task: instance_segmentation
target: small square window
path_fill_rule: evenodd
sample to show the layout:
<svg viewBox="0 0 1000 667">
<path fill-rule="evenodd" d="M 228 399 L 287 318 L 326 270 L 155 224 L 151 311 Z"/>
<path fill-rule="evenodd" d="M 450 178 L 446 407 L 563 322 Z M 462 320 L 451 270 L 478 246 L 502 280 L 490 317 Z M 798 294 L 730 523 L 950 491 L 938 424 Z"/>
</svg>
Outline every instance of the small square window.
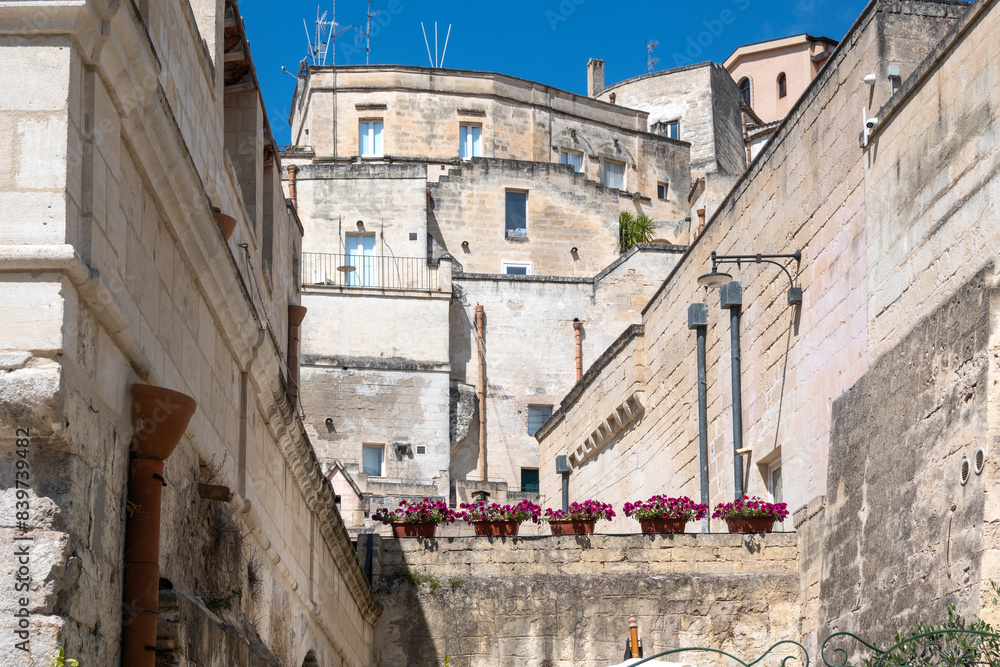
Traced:
<svg viewBox="0 0 1000 667">
<path fill-rule="evenodd" d="M 531 275 L 531 262 L 502 261 L 502 274 L 511 275 Z"/>
<path fill-rule="evenodd" d="M 462 124 L 460 127 L 460 159 L 469 159 L 482 156 L 482 126 L 478 125 L 470 125 Z"/>
<path fill-rule="evenodd" d="M 552 412 L 551 406 L 530 406 L 528 409 L 528 434 L 533 436 L 551 416 Z"/>
<path fill-rule="evenodd" d="M 583 154 L 577 151 L 561 150 L 560 153 L 560 164 L 571 164 L 576 172 L 583 172 Z"/>
<path fill-rule="evenodd" d="M 522 191 L 507 190 L 505 201 L 505 234 L 506 238 L 527 238 L 527 216 L 528 192 Z"/>
<path fill-rule="evenodd" d="M 611 188 L 616 188 L 620 190 L 625 190 L 625 164 L 610 160 L 604 160 L 604 185 Z"/>
<path fill-rule="evenodd" d="M 370 477 L 382 477 L 384 468 L 384 445 L 366 445 L 363 445 L 363 472 Z"/>
<path fill-rule="evenodd" d="M 409 235 L 409 239 L 410 241 L 414 241 L 418 240 L 418 233 L 414 232 L 410 232 Z"/>
<path fill-rule="evenodd" d="M 426 453 L 426 447 L 424 446 L 417 446 L 416 451 L 418 455 L 421 455 Z"/>
<path fill-rule="evenodd" d="M 680 139 L 679 124 L 679 120 L 673 120 L 665 123 L 666 129 L 666 133 L 667 137 L 678 140 Z"/>
<path fill-rule="evenodd" d="M 657 197 L 659 200 L 666 201 L 668 198 L 668 184 L 664 182 L 659 182 L 657 185 Z"/>
<path fill-rule="evenodd" d="M 521 491 L 529 493 L 539 493 L 539 469 L 521 468 Z"/>
</svg>

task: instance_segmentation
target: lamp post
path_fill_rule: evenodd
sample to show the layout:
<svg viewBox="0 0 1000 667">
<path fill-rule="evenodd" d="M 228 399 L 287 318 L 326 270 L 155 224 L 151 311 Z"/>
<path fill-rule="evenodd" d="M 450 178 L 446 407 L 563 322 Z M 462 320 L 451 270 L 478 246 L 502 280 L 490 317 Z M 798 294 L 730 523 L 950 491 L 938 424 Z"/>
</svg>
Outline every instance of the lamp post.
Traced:
<svg viewBox="0 0 1000 667">
<path fill-rule="evenodd" d="M 797 267 L 801 260 L 801 251 L 788 254 L 718 255 L 714 250 L 711 254 L 712 272 L 698 277 L 699 285 L 711 288 L 721 288 L 720 307 L 730 310 L 731 342 L 731 355 L 733 418 L 734 475 L 735 498 L 739 500 L 744 494 L 743 478 L 744 476 L 742 456 L 750 452 L 750 448 L 744 448 L 742 439 L 741 360 L 739 329 L 742 306 L 742 286 L 740 282 L 732 280 L 732 275 L 718 272 L 719 264 L 732 263 L 739 265 L 743 262 L 766 263 L 773 264 L 782 269 L 791 282 L 787 295 L 788 305 L 802 306 L 802 288 L 794 285 L 794 279 L 784 264 L 774 260 L 785 259 L 794 259 Z"/>
</svg>

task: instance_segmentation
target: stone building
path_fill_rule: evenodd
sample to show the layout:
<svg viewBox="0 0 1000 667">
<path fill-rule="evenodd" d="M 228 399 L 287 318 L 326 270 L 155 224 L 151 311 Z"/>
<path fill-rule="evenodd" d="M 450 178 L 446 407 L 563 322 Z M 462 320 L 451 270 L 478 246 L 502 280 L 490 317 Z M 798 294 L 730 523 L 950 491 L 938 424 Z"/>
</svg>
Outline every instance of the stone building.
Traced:
<svg viewBox="0 0 1000 667">
<path fill-rule="evenodd" d="M 281 162 L 269 129 L 236 1 L 87 2 L 19 2 L 0 5 L 0 368 L 0 540 L 3 544 L 0 638 L 0 664 L 48 667 L 60 652 L 84 665 L 212 664 L 369 666 L 375 622 L 380 612 L 334 504 L 334 493 L 316 459 L 295 405 L 297 325 L 301 322 L 299 275 L 302 227 L 281 191 Z M 169 449 L 150 449 L 150 439 L 168 438 Z"/>
<path fill-rule="evenodd" d="M 302 395 L 310 436 L 331 474 L 348 524 L 361 527 L 368 512 L 406 496 L 439 496 L 462 502 L 478 489 L 498 498 L 537 490 L 537 443 L 531 435 L 578 378 L 577 367 L 592 359 L 630 324 L 672 267 L 692 232 L 690 143 L 649 131 L 646 113 L 499 74 L 396 66 L 308 67 L 300 75 L 291 117 L 293 145 L 285 150 L 289 188 L 306 231 L 302 266 L 303 304 L 311 311 L 303 329 Z M 654 244 L 642 244 L 620 257 L 617 224 L 622 210 L 654 219 Z M 483 308 L 485 364 L 481 359 L 476 309 Z"/>
<path fill-rule="evenodd" d="M 701 469 L 706 467 L 711 504 L 733 498 L 736 460 L 741 461 L 748 493 L 782 499 L 794 508 L 802 577 L 802 632 L 856 630 L 882 642 L 917 621 L 942 618 L 948 602 L 969 616 L 989 607 L 990 581 L 998 579 L 996 552 L 997 340 L 997 178 L 1000 78 L 995 65 L 1000 37 L 1000 7 L 993 1 L 876 0 L 869 5 L 782 122 L 777 132 L 643 311 L 643 316 L 587 372 L 536 436 L 540 442 L 542 500 L 550 503 L 560 495 L 563 476 L 556 472 L 556 456 L 568 457 L 570 499 L 598 498 L 616 505 L 661 493 L 699 497 Z M 802 252 L 801 262 L 784 260 L 804 298 L 800 307 L 787 303 L 788 278 L 776 267 L 752 261 L 724 266 L 741 284 L 742 449 L 734 454 L 730 312 L 720 308 L 720 291 L 699 286 L 698 278 L 712 269 L 712 251 L 731 254 Z M 690 305 L 706 303 L 707 417 L 704 432 L 699 427 L 696 338 L 700 324 L 687 319 Z M 608 530 L 625 531 L 630 521 L 620 517 Z M 879 120 L 865 128 L 861 109 Z M 707 458 L 699 455 L 701 432 L 707 441 Z"/>
</svg>

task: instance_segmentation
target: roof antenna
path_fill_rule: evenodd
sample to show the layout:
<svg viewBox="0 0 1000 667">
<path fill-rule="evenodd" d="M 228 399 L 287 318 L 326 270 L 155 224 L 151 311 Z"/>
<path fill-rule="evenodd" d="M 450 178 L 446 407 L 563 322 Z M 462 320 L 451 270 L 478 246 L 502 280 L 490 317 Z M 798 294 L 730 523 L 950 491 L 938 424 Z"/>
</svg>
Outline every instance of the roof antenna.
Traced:
<svg viewBox="0 0 1000 667">
<path fill-rule="evenodd" d="M 439 59 L 438 50 L 438 25 L 436 21 L 434 24 L 435 50 L 433 57 L 432 57 L 429 46 L 426 30 L 422 21 L 421 27 L 427 51 L 429 62 L 431 68 L 443 68 L 447 48 L 450 37 L 452 25 L 449 24 L 443 49 Z"/>
<path fill-rule="evenodd" d="M 372 0 L 368 0 L 368 9 L 366 17 L 366 28 L 362 31 L 359 27 L 356 39 L 357 42 L 364 38 L 365 43 L 366 59 L 366 65 L 369 64 L 370 52 L 370 43 L 372 32 L 372 21 L 375 15 L 380 14 L 380 9 L 372 13 Z"/>
<path fill-rule="evenodd" d="M 303 20 L 304 27 L 307 36 L 308 48 L 307 58 L 311 60 L 311 64 L 315 66 L 326 66 L 331 46 L 334 46 L 331 64 L 335 64 L 335 46 L 336 36 L 354 26 L 348 26 L 339 30 L 335 18 L 335 0 L 333 0 L 330 20 L 327 20 L 327 12 L 320 13 L 320 7 L 317 5 L 317 17 L 315 23 L 314 33 L 310 34 L 307 23 Z"/>
<path fill-rule="evenodd" d="M 651 73 L 655 70 L 656 65 L 659 60 L 655 55 L 656 48 L 658 44 L 658 40 L 651 40 L 647 39 L 645 42 L 645 48 L 647 52 L 645 61 L 648 72 Z"/>
</svg>

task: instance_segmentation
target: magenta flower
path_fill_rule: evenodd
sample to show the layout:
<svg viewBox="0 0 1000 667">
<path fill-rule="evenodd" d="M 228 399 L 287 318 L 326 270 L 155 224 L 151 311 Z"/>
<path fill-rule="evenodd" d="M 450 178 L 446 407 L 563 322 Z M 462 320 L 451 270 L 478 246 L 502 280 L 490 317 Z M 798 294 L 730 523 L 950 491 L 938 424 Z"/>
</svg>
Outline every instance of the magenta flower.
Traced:
<svg viewBox="0 0 1000 667">
<path fill-rule="evenodd" d="M 540 506 L 526 499 L 514 506 L 508 505 L 501 506 L 495 503 L 489 505 L 484 501 L 473 503 L 463 503 L 459 506 L 465 511 L 458 514 L 457 518 L 464 519 L 469 523 L 481 521 L 516 521 L 520 523 L 529 520 L 537 524 L 541 511 Z"/>
<path fill-rule="evenodd" d="M 703 504 L 697 504 L 688 497 L 669 497 L 661 495 L 656 495 L 647 500 L 634 503 L 625 503 L 624 508 L 625 515 L 639 520 L 652 519 L 677 519 L 687 521 L 701 520 L 708 513 L 708 507 Z"/>
<path fill-rule="evenodd" d="M 558 520 L 610 520 L 615 517 L 615 512 L 610 504 L 600 502 L 593 500 L 587 500 L 581 503 L 575 502 L 569 505 L 567 511 L 559 510 L 545 509 L 545 521 Z"/>
<path fill-rule="evenodd" d="M 386 508 L 381 508 L 372 515 L 372 519 L 380 521 L 384 524 L 401 523 L 433 523 L 438 524 L 454 522 L 459 516 L 455 511 L 451 509 L 442 501 L 425 498 L 421 501 L 412 503 L 405 500 L 401 500 L 397 509 L 391 511 Z"/>
<path fill-rule="evenodd" d="M 782 521 L 789 516 L 786 503 L 770 503 L 757 497 L 744 496 L 731 503 L 722 503 L 716 506 L 712 518 L 726 520 L 734 518 L 752 518 L 759 517 L 772 518 L 778 521 Z"/>
</svg>

